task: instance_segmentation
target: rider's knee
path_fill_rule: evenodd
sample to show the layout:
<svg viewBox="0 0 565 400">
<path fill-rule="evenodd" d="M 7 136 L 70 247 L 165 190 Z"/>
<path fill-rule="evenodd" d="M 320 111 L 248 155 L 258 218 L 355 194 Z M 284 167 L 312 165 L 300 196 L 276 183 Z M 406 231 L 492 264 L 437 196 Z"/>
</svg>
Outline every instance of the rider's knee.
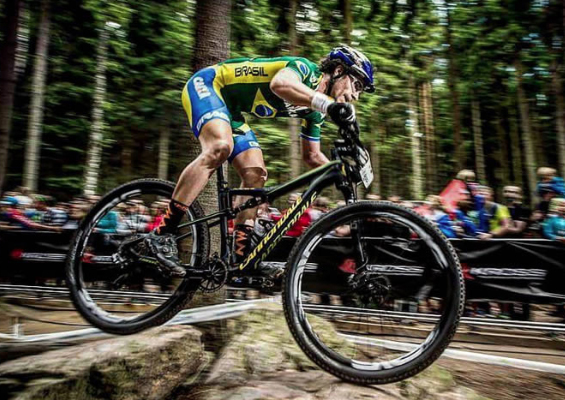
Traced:
<svg viewBox="0 0 565 400">
<path fill-rule="evenodd" d="M 263 187 L 267 180 L 268 176 L 267 170 L 263 167 L 247 167 L 239 171 L 244 187 Z"/>
<path fill-rule="evenodd" d="M 222 165 L 228 158 L 234 146 L 226 141 L 220 140 L 212 145 L 202 153 L 202 159 L 204 164 L 211 169 L 215 169 Z"/>
</svg>

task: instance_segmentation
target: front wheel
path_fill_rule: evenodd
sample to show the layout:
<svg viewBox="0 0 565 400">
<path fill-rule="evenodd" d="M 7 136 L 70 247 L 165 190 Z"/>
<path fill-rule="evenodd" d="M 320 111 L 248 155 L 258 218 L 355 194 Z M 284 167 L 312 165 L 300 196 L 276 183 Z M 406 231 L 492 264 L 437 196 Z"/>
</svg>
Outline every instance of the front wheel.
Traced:
<svg viewBox="0 0 565 400">
<path fill-rule="evenodd" d="M 311 227 L 294 247 L 290 255 L 283 287 L 283 303 L 286 319 L 292 334 L 306 355 L 321 368 L 347 381 L 364 384 L 385 384 L 405 379 L 418 373 L 435 361 L 442 353 L 455 333 L 464 305 L 464 289 L 462 272 L 454 249 L 439 231 L 421 216 L 406 208 L 383 202 L 361 202 L 335 210 L 328 214 Z"/>
<path fill-rule="evenodd" d="M 173 183 L 155 179 L 142 179 L 127 183 L 115 189 L 102 198 L 90 211 L 81 223 L 71 243 L 66 265 L 67 282 L 73 303 L 83 318 L 105 332 L 116 334 L 131 334 L 166 322 L 180 311 L 198 288 L 200 281 L 190 279 L 189 274 L 183 279 L 166 278 L 160 270 L 158 262 L 145 246 L 144 237 L 151 230 L 166 216 L 165 211 L 175 188 Z M 209 233 L 207 225 L 203 223 L 186 226 L 186 222 L 205 216 L 198 203 L 194 202 L 189 208 L 179 227 L 177 244 L 181 261 L 189 268 L 200 268 L 209 255 Z"/>
</svg>

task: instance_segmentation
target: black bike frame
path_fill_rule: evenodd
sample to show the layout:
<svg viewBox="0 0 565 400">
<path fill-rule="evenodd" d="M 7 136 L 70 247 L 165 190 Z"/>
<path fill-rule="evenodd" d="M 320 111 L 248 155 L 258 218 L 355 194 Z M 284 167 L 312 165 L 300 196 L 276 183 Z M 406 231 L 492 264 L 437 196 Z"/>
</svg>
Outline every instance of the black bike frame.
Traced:
<svg viewBox="0 0 565 400">
<path fill-rule="evenodd" d="M 341 160 L 334 160 L 304 174 L 291 181 L 275 187 L 254 189 L 229 189 L 225 179 L 223 166 L 217 169 L 218 212 L 206 216 L 180 225 L 179 228 L 188 227 L 195 224 L 207 222 L 208 227 L 220 225 L 221 238 L 220 251 L 222 260 L 229 265 L 228 220 L 232 219 L 240 212 L 274 200 L 299 188 L 309 183 L 308 188 L 298 200 L 289 209 L 253 250 L 246 259 L 239 267 L 240 270 L 249 267 L 254 268 L 255 264 L 265 259 L 270 252 L 312 203 L 323 189 L 334 184 L 343 194 L 347 203 L 357 200 L 354 188 L 349 182 L 343 171 L 343 164 Z M 233 198 L 238 195 L 252 197 L 237 207 L 232 207 Z M 177 241 L 191 235 L 190 231 L 177 237 Z"/>
</svg>

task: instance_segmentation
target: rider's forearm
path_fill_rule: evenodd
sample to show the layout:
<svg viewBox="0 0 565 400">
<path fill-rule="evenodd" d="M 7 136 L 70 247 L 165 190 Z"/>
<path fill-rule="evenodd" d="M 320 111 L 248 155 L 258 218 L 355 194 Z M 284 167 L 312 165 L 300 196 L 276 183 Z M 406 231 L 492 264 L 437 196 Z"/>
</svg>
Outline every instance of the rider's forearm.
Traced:
<svg viewBox="0 0 565 400">
<path fill-rule="evenodd" d="M 307 154 L 304 154 L 304 158 L 303 156 L 304 161 L 309 167 L 314 168 L 318 167 L 325 164 L 329 162 L 329 159 L 321 152 L 311 152 Z"/>
<path fill-rule="evenodd" d="M 302 83 L 299 79 L 296 73 L 291 70 L 283 70 L 279 71 L 270 83 L 270 87 L 271 91 L 284 100 L 294 105 L 301 106 L 310 107 L 314 96 L 316 92 Z"/>
</svg>

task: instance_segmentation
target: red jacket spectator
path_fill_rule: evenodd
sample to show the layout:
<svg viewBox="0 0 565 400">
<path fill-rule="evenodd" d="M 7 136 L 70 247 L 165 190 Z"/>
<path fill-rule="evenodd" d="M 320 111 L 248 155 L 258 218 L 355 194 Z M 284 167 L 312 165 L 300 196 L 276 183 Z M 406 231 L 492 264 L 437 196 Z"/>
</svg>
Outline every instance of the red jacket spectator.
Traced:
<svg viewBox="0 0 565 400">
<path fill-rule="evenodd" d="M 287 231 L 286 236 L 294 237 L 298 237 L 302 235 L 302 234 L 308 227 L 312 223 L 312 218 L 310 214 L 311 209 L 309 207 L 304 213 L 291 228 Z M 282 216 L 286 214 L 289 210 L 285 210 L 282 215 L 273 215 L 272 218 L 275 223 L 282 218 Z"/>
</svg>

